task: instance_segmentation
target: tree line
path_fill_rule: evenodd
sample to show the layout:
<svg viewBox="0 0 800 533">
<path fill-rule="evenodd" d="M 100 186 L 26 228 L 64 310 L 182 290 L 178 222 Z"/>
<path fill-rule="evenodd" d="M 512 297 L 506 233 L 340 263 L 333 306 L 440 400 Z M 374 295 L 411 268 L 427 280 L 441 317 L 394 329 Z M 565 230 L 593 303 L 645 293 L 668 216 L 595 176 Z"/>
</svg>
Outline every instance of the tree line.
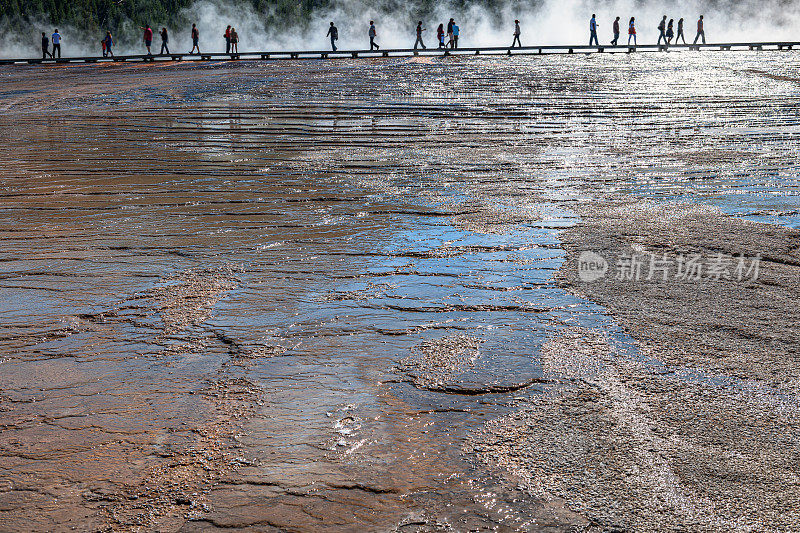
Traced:
<svg viewBox="0 0 800 533">
<path fill-rule="evenodd" d="M 0 26 L 6 31 L 19 32 L 26 31 L 33 25 L 43 22 L 56 26 L 69 26 L 82 31 L 98 33 L 108 30 L 116 32 L 131 24 L 138 26 L 146 24 L 164 23 L 174 27 L 180 27 L 191 22 L 186 18 L 183 10 L 193 4 L 196 0 L 0 0 Z M 328 5 L 328 0 L 222 0 L 228 4 L 249 4 L 258 13 L 262 13 L 268 22 L 302 24 L 314 9 Z"/>
</svg>

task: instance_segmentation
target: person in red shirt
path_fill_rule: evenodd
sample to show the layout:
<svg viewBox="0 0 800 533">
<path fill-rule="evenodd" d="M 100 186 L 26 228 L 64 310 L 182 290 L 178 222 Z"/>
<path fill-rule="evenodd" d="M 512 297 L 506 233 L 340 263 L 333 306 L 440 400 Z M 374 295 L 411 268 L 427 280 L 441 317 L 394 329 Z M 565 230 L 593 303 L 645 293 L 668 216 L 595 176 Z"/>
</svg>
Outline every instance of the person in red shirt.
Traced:
<svg viewBox="0 0 800 533">
<path fill-rule="evenodd" d="M 628 41 L 628 45 L 630 45 L 631 39 L 632 38 L 634 42 L 634 46 L 636 46 L 637 45 L 636 40 L 635 17 L 631 17 L 629 24 L 629 30 L 628 32 L 629 36 Z"/>
<path fill-rule="evenodd" d="M 152 55 L 151 50 L 152 41 L 153 37 L 153 30 L 147 25 L 143 28 L 144 30 L 143 40 L 147 50 L 147 55 Z"/>
<path fill-rule="evenodd" d="M 703 45 L 707 43 L 706 42 L 704 31 L 704 16 L 701 14 L 697 23 L 697 34 L 694 40 L 693 44 L 697 44 L 698 39 L 702 38 Z"/>
<path fill-rule="evenodd" d="M 226 44 L 226 54 L 230 53 L 231 47 L 231 27 L 232 26 L 228 25 L 225 31 L 224 36 Z"/>
</svg>

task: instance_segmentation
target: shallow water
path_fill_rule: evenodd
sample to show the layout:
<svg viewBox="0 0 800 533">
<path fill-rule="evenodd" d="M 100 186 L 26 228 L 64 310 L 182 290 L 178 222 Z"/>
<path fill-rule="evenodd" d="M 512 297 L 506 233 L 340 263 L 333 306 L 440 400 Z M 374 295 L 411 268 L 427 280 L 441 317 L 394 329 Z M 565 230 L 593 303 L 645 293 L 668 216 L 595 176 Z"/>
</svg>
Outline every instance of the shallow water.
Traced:
<svg viewBox="0 0 800 533">
<path fill-rule="evenodd" d="M 563 259 L 557 231 L 577 222 L 569 207 L 577 198 L 616 192 L 664 201 L 701 202 L 753 220 L 800 227 L 798 164 L 800 77 L 796 52 L 688 53 L 656 55 L 226 63 L 213 65 L 16 67 L 0 71 L 2 235 L 0 290 L 3 433 L 0 519 L 13 529 L 34 519 L 35 529 L 113 524 L 120 528 L 208 529 L 236 526 L 341 530 L 439 527 L 564 528 L 581 520 L 556 505 L 532 501 L 459 452 L 465 436 L 545 386 L 538 351 L 557 330 L 578 325 L 625 338 L 602 308 L 566 293 L 551 279 Z M 437 380 L 418 379 L 437 360 L 443 364 Z M 438 343 L 455 335 L 473 339 L 465 343 Z M 428 363 L 413 358 L 427 345 Z"/>
</svg>

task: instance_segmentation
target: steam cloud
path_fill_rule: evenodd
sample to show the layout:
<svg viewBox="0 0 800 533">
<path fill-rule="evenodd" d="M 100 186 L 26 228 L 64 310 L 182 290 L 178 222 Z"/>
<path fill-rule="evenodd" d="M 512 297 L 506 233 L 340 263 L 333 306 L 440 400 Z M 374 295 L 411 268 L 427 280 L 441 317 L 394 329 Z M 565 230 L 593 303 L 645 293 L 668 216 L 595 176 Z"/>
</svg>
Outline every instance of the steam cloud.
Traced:
<svg viewBox="0 0 800 533">
<path fill-rule="evenodd" d="M 601 45 L 611 40 L 611 26 L 615 16 L 621 16 L 622 42 L 627 42 L 627 21 L 632 16 L 636 16 L 639 44 L 655 43 L 658 35 L 657 25 L 663 15 L 676 19 L 684 17 L 686 38 L 690 41 L 694 38 L 696 21 L 699 14 L 705 14 L 706 35 L 709 42 L 788 41 L 797 39 L 800 31 L 800 2 L 781 0 L 719 2 L 714 0 L 692 1 L 642 2 L 638 0 L 616 0 L 592 3 L 586 0 L 545 0 L 538 5 L 521 7 L 507 4 L 491 9 L 475 3 L 457 7 L 449 3 L 438 4 L 433 11 L 433 16 L 423 18 L 425 43 L 430 47 L 436 47 L 436 27 L 454 17 L 460 28 L 460 46 L 507 46 L 512 42 L 513 19 L 521 20 L 523 45 L 546 44 L 588 44 L 588 20 L 596 12 Z M 378 31 L 377 42 L 384 48 L 407 48 L 413 46 L 415 22 L 421 18 L 414 3 L 396 4 L 390 10 L 386 5 L 358 0 L 338 0 L 332 9 L 317 10 L 303 26 L 267 27 L 267 13 L 256 13 L 249 4 L 222 0 L 198 0 L 182 14 L 198 26 L 201 50 L 211 52 L 224 51 L 223 34 L 226 24 L 235 27 L 240 37 L 239 51 L 328 49 L 330 41 L 325 37 L 330 21 L 336 22 L 340 35 L 338 46 L 343 49 L 368 48 L 368 20 L 375 20 Z M 55 26 L 44 19 L 24 35 L 5 32 L 0 52 L 3 57 L 36 57 L 40 55 L 40 37 L 43 30 L 49 37 Z M 101 35 L 86 35 L 68 27 L 59 27 L 64 55 L 99 55 Z M 115 34 L 118 45 L 123 41 L 140 43 L 117 46 L 115 54 L 142 53 L 141 30 L 130 22 Z M 191 47 L 190 26 L 183 28 L 170 28 L 170 51 L 187 53 Z M 153 51 L 157 53 L 161 42 L 157 34 L 164 21 L 149 21 L 155 34 Z"/>
</svg>

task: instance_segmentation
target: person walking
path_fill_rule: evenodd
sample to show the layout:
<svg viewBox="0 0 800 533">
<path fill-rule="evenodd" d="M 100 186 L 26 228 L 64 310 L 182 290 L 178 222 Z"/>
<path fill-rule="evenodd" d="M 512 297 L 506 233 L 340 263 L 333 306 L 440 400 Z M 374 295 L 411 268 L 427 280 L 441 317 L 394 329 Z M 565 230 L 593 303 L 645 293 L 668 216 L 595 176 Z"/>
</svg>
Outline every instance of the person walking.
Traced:
<svg viewBox="0 0 800 533">
<path fill-rule="evenodd" d="M 448 23 L 447 28 L 447 43 L 448 47 L 452 48 L 453 46 L 453 32 L 454 20 L 455 19 L 451 18 Z"/>
<path fill-rule="evenodd" d="M 151 50 L 152 41 L 153 37 L 153 32 L 149 25 L 147 25 L 142 29 L 144 30 L 143 37 L 143 41 L 145 46 L 147 50 L 147 56 L 152 55 Z"/>
<path fill-rule="evenodd" d="M 226 44 L 226 54 L 229 54 L 231 49 L 231 27 L 232 26 L 228 25 L 224 33 L 224 37 Z"/>
<path fill-rule="evenodd" d="M 670 19 L 667 26 L 666 37 L 668 46 L 669 45 L 671 45 L 671 42 L 674 36 L 674 28 L 673 30 L 674 19 Z"/>
<path fill-rule="evenodd" d="M 660 45 L 663 38 L 664 44 L 668 44 L 666 39 L 666 35 L 665 31 L 666 31 L 667 16 L 665 14 L 658 26 L 658 29 L 660 33 L 657 44 Z"/>
<path fill-rule="evenodd" d="M 460 30 L 457 24 L 455 22 L 453 25 L 453 43 L 452 48 L 458 48 L 458 42 Z"/>
<path fill-rule="evenodd" d="M 630 45 L 631 39 L 632 38 L 634 42 L 634 46 L 638 45 L 637 44 L 636 39 L 635 18 L 631 17 L 629 24 L 629 28 L 628 33 L 629 34 L 628 41 L 628 45 Z"/>
<path fill-rule="evenodd" d="M 520 25 L 520 21 L 519 20 L 515 20 L 514 40 L 513 41 L 511 47 L 513 48 L 516 43 L 520 48 L 522 47 L 520 39 L 521 31 Z"/>
<path fill-rule="evenodd" d="M 418 49 L 416 48 L 420 45 L 423 49 L 427 49 L 423 41 L 422 34 L 426 29 L 422 27 L 422 21 L 419 21 L 416 30 L 416 40 L 414 45 L 414 49 Z"/>
<path fill-rule="evenodd" d="M 380 49 L 379 45 L 375 41 L 376 36 L 377 38 L 377 33 L 374 21 L 370 21 L 370 26 L 368 34 L 370 39 L 370 50 L 376 50 Z"/>
<path fill-rule="evenodd" d="M 41 42 L 42 46 L 42 59 L 46 59 L 48 56 L 52 58 L 52 54 L 49 51 L 49 45 L 50 41 L 45 32 L 42 32 L 42 38 Z"/>
<path fill-rule="evenodd" d="M 618 45 L 618 41 L 620 34 L 620 18 L 621 17 L 617 16 L 613 24 L 613 36 L 614 34 L 613 41 L 612 39 L 611 43 L 614 47 Z"/>
<path fill-rule="evenodd" d="M 677 28 L 677 32 L 675 40 L 677 45 L 679 39 L 683 39 L 683 44 L 686 44 L 686 42 L 684 34 L 684 19 L 680 18 L 678 22 Z"/>
<path fill-rule="evenodd" d="M 51 57 L 55 58 L 58 52 L 58 58 L 61 58 L 61 35 L 56 27 L 52 36 L 52 50 Z"/>
<path fill-rule="evenodd" d="M 333 22 L 334 21 L 330 22 L 330 26 L 326 35 L 330 37 L 332 51 L 338 51 L 335 43 L 338 39 L 338 29 Z"/>
<path fill-rule="evenodd" d="M 239 53 L 238 49 L 239 37 L 237 32 L 235 28 L 231 28 L 231 35 L 230 33 L 231 41 L 231 53 L 235 54 Z"/>
<path fill-rule="evenodd" d="M 113 48 L 113 39 L 110 31 L 107 31 L 107 33 L 105 39 L 105 46 L 106 54 L 111 56 L 113 58 L 114 56 L 112 48 Z"/>
<path fill-rule="evenodd" d="M 160 55 L 169 54 L 170 52 L 168 46 L 169 41 L 168 32 L 166 27 L 162 27 L 160 34 L 161 40 L 161 44 Z"/>
<path fill-rule="evenodd" d="M 199 31 L 196 27 L 196 24 L 193 23 L 192 26 L 191 35 L 193 46 L 189 54 L 193 54 L 197 49 L 197 54 L 200 54 L 199 41 Z"/>
<path fill-rule="evenodd" d="M 697 24 L 697 34 L 694 40 L 693 44 L 697 44 L 698 38 L 702 37 L 703 44 L 706 44 L 704 29 L 704 16 L 700 14 Z"/>
<path fill-rule="evenodd" d="M 591 18 L 589 26 L 590 32 L 590 40 L 589 45 L 590 47 L 594 41 L 595 46 L 599 46 L 599 43 L 597 35 L 597 29 L 596 16 L 594 13 Z"/>
<path fill-rule="evenodd" d="M 445 40 L 444 42 L 445 36 L 444 25 L 440 24 L 437 29 L 437 38 L 439 42 L 438 48 L 445 48 Z"/>
</svg>

